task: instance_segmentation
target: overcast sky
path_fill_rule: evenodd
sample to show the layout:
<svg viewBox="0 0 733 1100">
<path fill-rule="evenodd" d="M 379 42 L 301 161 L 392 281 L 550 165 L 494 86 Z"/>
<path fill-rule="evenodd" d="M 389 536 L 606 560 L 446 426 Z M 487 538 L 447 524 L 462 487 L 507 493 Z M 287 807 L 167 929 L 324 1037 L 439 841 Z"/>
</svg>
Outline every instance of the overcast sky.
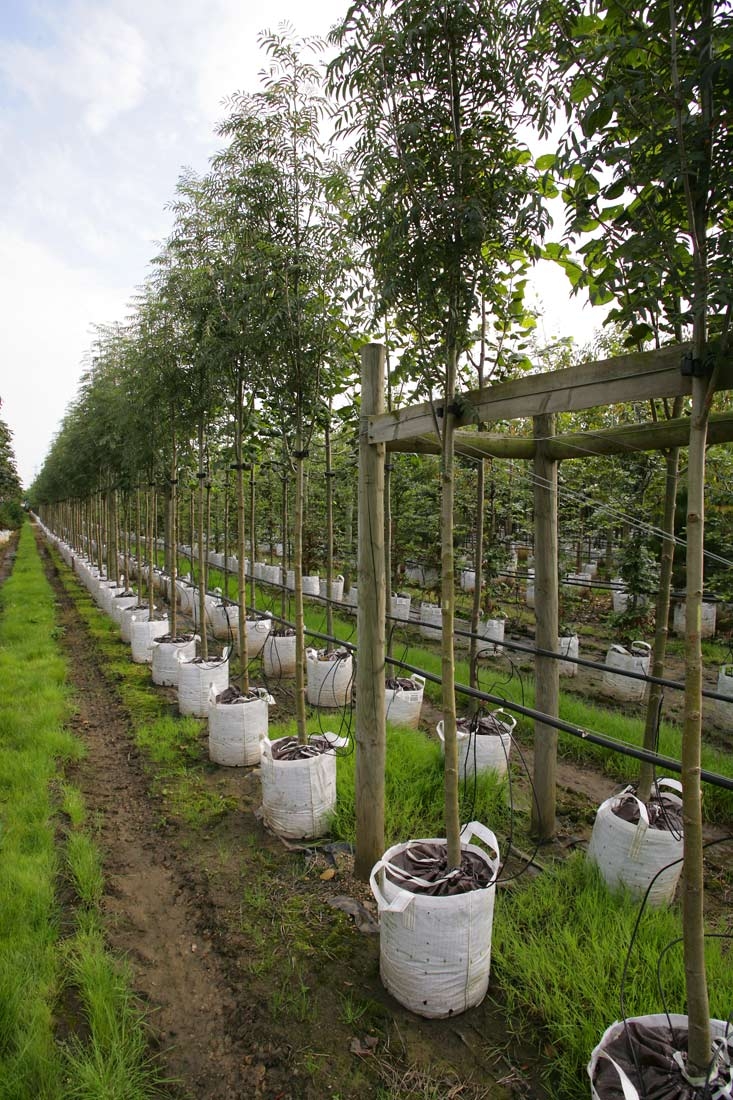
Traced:
<svg viewBox="0 0 733 1100">
<path fill-rule="evenodd" d="M 300 34 L 325 34 L 348 6 L 341 0 L 301 3 L 285 0 L 256 5 L 249 0 L 0 0 L 0 291 L 3 313 L 0 417 L 11 427 L 20 477 L 27 486 L 39 470 L 68 404 L 74 399 L 94 325 L 124 320 L 134 290 L 146 279 L 149 262 L 171 227 L 168 205 L 183 167 L 203 172 L 218 143 L 213 127 L 226 113 L 221 101 L 236 90 L 254 90 L 262 63 L 257 34 L 288 19 Z M 550 271 L 538 283 L 546 337 L 573 335 L 582 343 L 601 322 L 597 313 L 567 303 L 563 274 Z"/>
</svg>

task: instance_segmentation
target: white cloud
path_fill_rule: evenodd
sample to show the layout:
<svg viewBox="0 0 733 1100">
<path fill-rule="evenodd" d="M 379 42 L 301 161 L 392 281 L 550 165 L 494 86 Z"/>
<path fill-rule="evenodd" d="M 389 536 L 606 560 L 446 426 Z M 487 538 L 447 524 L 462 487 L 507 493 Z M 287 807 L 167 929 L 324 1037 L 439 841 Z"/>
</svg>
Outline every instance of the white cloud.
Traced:
<svg viewBox="0 0 733 1100">
<path fill-rule="evenodd" d="M 145 84 L 146 44 L 140 32 L 112 10 L 100 8 L 98 4 L 78 4 L 70 13 L 56 12 L 56 40 L 45 46 L 31 46 L 22 42 L 6 42 L 0 45 L 0 70 L 14 90 L 27 98 L 36 110 L 48 110 L 57 118 L 62 99 L 68 99 L 80 106 L 82 122 L 94 134 L 100 134 L 115 118 L 139 105 L 143 97 Z"/>
<path fill-rule="evenodd" d="M 130 289 L 101 286 L 94 270 L 69 267 L 43 247 L 18 236 L 12 230 L 0 225 L 0 295 L 6 320 L 3 337 L 3 375 L 0 383 L 1 417 L 13 431 L 15 453 L 21 478 L 27 485 L 41 465 L 52 437 L 58 428 L 65 409 L 75 396 L 85 354 L 92 341 L 91 323 L 122 319 Z"/>
</svg>

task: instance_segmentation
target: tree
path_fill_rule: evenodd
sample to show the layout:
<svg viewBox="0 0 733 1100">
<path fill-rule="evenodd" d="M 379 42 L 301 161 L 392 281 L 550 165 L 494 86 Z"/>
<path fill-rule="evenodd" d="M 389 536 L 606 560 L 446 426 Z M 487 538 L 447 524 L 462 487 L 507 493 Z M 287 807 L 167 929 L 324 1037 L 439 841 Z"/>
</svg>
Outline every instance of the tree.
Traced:
<svg viewBox="0 0 733 1100">
<path fill-rule="evenodd" d="M 703 946 L 703 883 L 700 766 L 702 667 L 700 633 L 703 569 L 705 446 L 709 413 L 716 385 L 717 366 L 728 351 L 733 284 L 729 262 L 733 205 L 733 128 L 729 125 L 733 103 L 733 23 L 729 6 L 714 0 L 618 5 L 607 0 L 559 5 L 552 0 L 545 8 L 544 33 L 558 43 L 559 70 L 569 83 L 569 129 L 562 160 L 570 180 L 564 195 L 572 216 L 570 232 L 594 234 L 581 250 L 587 261 L 583 277 L 593 298 L 620 290 L 624 319 L 630 318 L 638 300 L 647 313 L 628 334 L 635 341 L 650 334 L 649 317 L 664 312 L 670 332 L 689 329 L 693 347 L 680 366 L 691 377 L 692 399 L 688 459 L 686 688 L 682 758 L 684 801 L 684 949 L 688 999 L 689 1045 L 687 1073 L 706 1077 L 711 1045 Z M 669 280 L 673 296 L 658 292 Z M 644 300 L 644 278 L 651 288 Z"/>
<path fill-rule="evenodd" d="M 269 354 L 261 367 L 269 385 L 265 407 L 281 428 L 285 454 L 295 470 L 293 562 L 296 641 L 296 716 L 299 739 L 306 742 L 305 681 L 305 637 L 302 590 L 302 541 L 304 522 L 304 468 L 322 399 L 334 394 L 341 383 L 346 341 L 346 302 L 351 264 L 340 200 L 345 197 L 342 171 L 328 155 L 321 136 L 321 125 L 327 110 L 320 70 L 304 58 L 309 53 L 318 53 L 322 45 L 315 39 L 298 39 L 288 27 L 261 37 L 270 62 L 262 76 L 264 89 L 254 95 L 237 97 L 235 111 L 222 131 L 235 143 L 259 126 L 257 159 L 254 167 L 257 189 L 250 192 L 251 209 L 262 228 L 253 255 L 262 325 L 269 341 Z"/>
<path fill-rule="evenodd" d="M 4 421 L 0 419 L 0 529 L 13 528 L 19 526 L 22 521 L 22 488 L 18 473 L 12 445 L 12 433 Z"/>
<path fill-rule="evenodd" d="M 539 105 L 538 88 L 521 52 L 532 26 L 531 5 L 475 0 L 435 4 L 420 0 L 362 0 L 352 5 L 331 39 L 341 52 L 330 64 L 330 85 L 342 103 L 338 127 L 349 142 L 349 161 L 359 177 L 359 206 L 355 227 L 365 242 L 377 282 L 379 312 L 393 314 L 398 324 L 418 333 L 419 385 L 427 393 L 440 389 L 435 411 L 441 437 L 442 682 L 445 743 L 446 830 L 449 866 L 460 865 L 454 657 L 453 646 L 454 600 L 453 506 L 454 498 L 454 426 L 461 356 L 468 350 L 471 325 L 482 292 L 494 309 L 509 305 L 497 289 L 513 267 L 535 251 L 545 222 L 529 154 L 518 139 L 518 128 Z"/>
</svg>

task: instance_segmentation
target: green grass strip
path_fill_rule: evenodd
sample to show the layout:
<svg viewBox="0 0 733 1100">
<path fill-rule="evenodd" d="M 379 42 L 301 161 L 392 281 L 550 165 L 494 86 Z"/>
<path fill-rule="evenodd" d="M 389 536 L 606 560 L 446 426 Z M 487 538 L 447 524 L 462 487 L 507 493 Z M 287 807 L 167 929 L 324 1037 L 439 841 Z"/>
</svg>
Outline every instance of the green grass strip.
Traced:
<svg viewBox="0 0 733 1100">
<path fill-rule="evenodd" d="M 496 905 L 492 962 L 492 987 L 499 996 L 507 1024 L 516 1037 L 525 1042 L 527 1034 L 539 1032 L 549 1063 L 551 1094 L 569 1100 L 581 1100 L 589 1095 L 585 1068 L 591 1052 L 608 1025 L 621 1018 L 619 997 L 623 971 L 639 907 L 625 892 L 609 893 L 596 868 L 579 853 L 561 865 L 543 874 L 521 889 L 500 895 Z M 663 995 L 657 987 L 657 963 L 664 949 L 681 935 L 681 914 L 678 905 L 667 909 L 645 909 L 630 956 L 624 995 L 627 1016 L 661 1011 L 686 1012 L 682 945 L 672 948 L 663 959 L 660 975 Z M 733 969 L 730 965 L 728 942 L 709 938 L 706 947 L 712 1017 L 727 1019 L 733 1005 Z"/>
<path fill-rule="evenodd" d="M 73 703 L 65 682 L 66 666 L 59 652 L 54 596 L 41 567 L 30 525 L 22 527 L 13 573 L 0 590 L 0 898 L 0 1100 L 65 1100 L 70 1096 L 115 1100 L 148 1100 L 159 1093 L 155 1075 L 147 1065 L 147 1036 L 137 1013 L 128 1014 L 128 1024 L 136 1030 L 138 1049 L 123 1051 L 119 1045 L 73 1040 L 71 1046 L 56 1039 L 57 1016 L 62 1010 L 62 993 L 68 982 L 77 985 L 83 1003 L 101 994 L 92 982 L 83 981 L 69 962 L 72 938 L 62 943 L 59 938 L 59 911 L 54 887 L 64 869 L 77 886 L 84 926 L 96 925 L 99 950 L 111 970 L 117 966 L 104 949 L 98 914 L 89 922 L 101 895 L 101 862 L 89 837 L 79 832 L 67 847 L 65 864 L 56 848 L 56 792 L 59 788 L 72 825 L 81 826 L 85 816 L 81 795 L 59 781 L 60 768 L 83 755 L 83 746 L 64 726 Z M 80 1089 L 77 1068 L 99 1059 L 105 1064 L 122 1059 L 127 1080 L 146 1079 L 144 1088 Z M 95 1035 L 95 1023 L 88 1013 L 83 1027 Z M 119 1013 L 119 1005 L 109 1005 L 108 1012 Z"/>
</svg>

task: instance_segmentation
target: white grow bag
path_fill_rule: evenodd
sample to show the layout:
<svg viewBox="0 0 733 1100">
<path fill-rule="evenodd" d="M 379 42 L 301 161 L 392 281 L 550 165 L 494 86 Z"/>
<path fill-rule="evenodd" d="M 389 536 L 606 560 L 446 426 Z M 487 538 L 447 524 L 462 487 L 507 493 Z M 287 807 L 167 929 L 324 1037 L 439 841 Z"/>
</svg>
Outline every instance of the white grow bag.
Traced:
<svg viewBox="0 0 733 1100">
<path fill-rule="evenodd" d="M 351 653 L 331 659 L 323 659 L 323 653 L 309 648 L 306 657 L 307 683 L 307 699 L 310 704 L 322 708 L 339 708 L 345 706 L 350 700 L 353 681 L 353 658 Z"/>
<path fill-rule="evenodd" d="M 273 742 L 264 739 L 262 746 L 261 775 L 264 823 L 277 834 L 286 838 L 312 839 L 327 833 L 336 804 L 336 757 L 332 751 L 298 760 L 276 760 L 272 755 Z M 337 747 L 345 742 L 331 734 L 324 734 Z"/>
<path fill-rule="evenodd" d="M 268 738 L 268 706 L 274 704 L 275 700 L 265 689 L 252 689 L 253 698 L 246 698 L 230 703 L 217 703 L 218 693 L 212 688 L 209 694 L 208 707 L 209 755 L 211 761 L 222 766 L 235 767 L 251 766 L 260 763 L 263 741 Z"/>
<path fill-rule="evenodd" d="M 605 1049 L 623 1033 L 625 1025 L 623 1021 L 616 1021 L 607 1028 L 597 1046 L 593 1049 L 587 1068 L 587 1072 L 590 1079 L 592 1100 L 606 1100 L 604 1093 L 598 1091 L 595 1084 L 597 1067 L 600 1060 L 607 1060 L 614 1066 L 623 1095 L 625 1100 L 643 1100 L 643 1096 L 623 1069 Z M 638 1017 L 629 1017 L 625 1023 L 636 1023 L 666 1030 L 671 1026 L 676 1029 L 688 1029 L 688 1016 L 675 1013 L 657 1013 Z M 733 1053 L 733 1037 L 729 1022 L 716 1019 L 710 1019 L 711 1039 L 727 1043 L 729 1050 L 728 1059 Z M 710 1092 L 711 1098 L 720 1094 L 714 1087 Z M 731 1096 L 730 1091 L 722 1096 Z"/>
<path fill-rule="evenodd" d="M 228 649 L 225 650 L 221 658 L 203 661 L 187 660 L 179 655 L 178 698 L 179 714 L 203 718 L 207 716 L 209 692 L 213 689 L 217 695 L 227 688 L 229 681 L 229 670 Z"/>
<path fill-rule="evenodd" d="M 398 619 L 405 622 L 409 621 L 411 600 L 411 596 L 400 596 L 392 594 L 390 604 L 390 614 L 394 619 Z"/>
<path fill-rule="evenodd" d="M 424 693 L 425 680 L 422 676 L 415 674 L 404 680 L 404 685 L 412 683 L 414 687 L 408 687 L 401 684 L 394 688 L 385 687 L 385 708 L 386 720 L 397 725 L 414 729 L 418 728 Z"/>
<path fill-rule="evenodd" d="M 402 1005 L 424 1017 L 439 1018 L 462 1012 L 482 1002 L 488 989 L 492 942 L 495 881 L 499 867 L 498 847 L 494 833 L 479 822 L 471 822 L 462 832 L 461 849 L 477 854 L 491 869 L 491 882 L 486 888 L 451 896 L 439 897 L 418 894 L 403 888 L 388 877 L 385 868 L 396 855 L 416 841 L 391 846 L 372 870 L 369 882 L 380 913 L 380 975 L 383 985 Z M 491 849 L 492 855 L 470 842 L 475 836 Z M 444 844 L 443 838 L 429 842 Z"/>
<path fill-rule="evenodd" d="M 318 575 L 302 576 L 302 591 L 304 596 L 319 596 L 320 592 L 320 581 Z"/>
<path fill-rule="evenodd" d="M 420 635 L 427 639 L 438 640 L 442 637 L 442 611 L 441 607 L 424 601 L 420 606 Z"/>
<path fill-rule="evenodd" d="M 122 641 L 131 644 L 131 629 L 133 618 L 137 621 L 146 621 L 149 616 L 149 609 L 146 605 L 141 605 L 136 601 L 133 605 L 124 609 L 120 616 L 120 634 Z"/>
<path fill-rule="evenodd" d="M 577 635 L 572 635 L 559 638 L 559 653 L 564 657 L 570 659 L 559 662 L 559 674 L 572 677 L 577 675 L 578 668 L 573 659 L 579 657 L 579 639 Z"/>
<path fill-rule="evenodd" d="M 481 640 L 490 643 L 487 645 L 480 645 L 478 649 L 478 656 L 483 657 L 497 655 L 502 651 L 501 643 L 504 641 L 505 625 L 505 619 L 486 619 L 478 623 L 478 635 Z"/>
<path fill-rule="evenodd" d="M 642 641 L 633 641 L 629 650 L 618 644 L 613 644 L 607 652 L 605 663 L 607 669 L 648 675 L 651 656 L 651 645 Z M 603 671 L 602 682 L 607 691 L 618 698 L 633 701 L 640 701 L 644 699 L 648 686 L 644 681 L 636 680 L 617 674 L 612 671 Z"/>
<path fill-rule="evenodd" d="M 265 645 L 272 629 L 272 619 L 267 612 L 260 618 L 252 620 L 245 620 L 245 629 L 247 644 L 247 652 L 249 660 L 259 656 Z M 239 638 L 237 629 L 237 651 L 239 654 Z"/>
<path fill-rule="evenodd" d="M 516 720 L 504 710 L 498 709 L 490 713 L 490 717 L 495 719 L 500 732 L 474 734 L 470 728 L 470 719 L 459 719 L 456 732 L 458 747 L 458 765 L 460 777 L 469 777 L 478 772 L 493 770 L 501 777 L 507 773 L 513 731 L 516 725 Z M 444 751 L 444 722 L 440 719 L 436 729 L 441 745 Z"/>
<path fill-rule="evenodd" d="M 263 668 L 265 676 L 272 678 L 287 678 L 295 675 L 296 665 L 296 635 L 279 636 L 268 633 L 265 639 L 262 651 Z"/>
<path fill-rule="evenodd" d="M 726 695 L 730 697 L 730 702 L 719 700 L 715 700 L 715 708 L 718 719 L 721 723 L 727 724 L 733 729 L 733 665 L 727 665 L 720 668 L 718 677 L 717 688 L 717 693 Z"/>
<path fill-rule="evenodd" d="M 180 609 L 183 613 L 192 614 L 194 603 L 197 593 L 196 588 L 186 580 L 179 578 L 176 582 L 176 596 Z"/>
<path fill-rule="evenodd" d="M 461 571 L 460 582 L 462 590 L 469 592 L 474 592 L 476 580 L 476 572 L 472 569 L 465 569 Z"/>
<path fill-rule="evenodd" d="M 626 611 L 630 597 L 628 592 L 624 586 L 623 578 L 617 577 L 611 581 L 612 587 L 612 609 L 615 614 L 619 614 Z"/>
<path fill-rule="evenodd" d="M 295 584 L 295 577 L 294 570 L 289 569 L 286 571 L 285 586 L 288 590 L 294 590 Z"/>
<path fill-rule="evenodd" d="M 214 637 L 219 640 L 232 641 L 238 639 L 238 625 L 239 609 L 237 605 L 217 600 L 208 610 L 208 621 Z"/>
<path fill-rule="evenodd" d="M 344 576 L 340 574 L 332 579 L 330 600 L 333 602 L 342 602 L 343 598 L 344 580 Z M 328 598 L 327 582 L 324 578 L 319 581 L 319 595 L 323 598 Z"/>
<path fill-rule="evenodd" d="M 178 685 L 179 663 L 179 653 L 182 660 L 192 660 L 196 654 L 196 643 L 198 639 L 195 635 L 191 640 L 176 642 L 172 641 L 164 642 L 157 640 L 153 642 L 152 659 L 152 678 L 154 683 L 166 686 L 174 686 Z"/>
<path fill-rule="evenodd" d="M 151 664 L 153 659 L 153 651 L 155 641 L 169 632 L 169 624 L 167 620 L 150 620 L 146 617 L 138 620 L 137 616 L 133 616 L 130 627 L 131 655 L 133 662 L 141 664 L 146 663 Z"/>
<path fill-rule="evenodd" d="M 700 637 L 705 638 L 714 636 L 716 627 L 716 603 L 702 602 L 701 607 L 701 624 Z M 683 601 L 675 603 L 673 611 L 673 631 L 678 635 L 684 635 L 686 628 L 686 605 Z"/>
<path fill-rule="evenodd" d="M 138 602 L 137 594 L 118 594 L 111 598 L 110 603 L 110 616 L 117 625 L 121 627 L 122 617 L 124 612 L 137 606 Z"/>
<path fill-rule="evenodd" d="M 640 821 L 636 824 L 628 822 L 614 813 L 614 806 L 632 791 L 628 789 L 604 801 L 597 812 L 587 853 L 588 858 L 597 864 L 604 879 L 611 889 L 624 886 L 636 897 L 642 897 L 656 874 L 661 871 L 649 894 L 649 904 L 657 906 L 669 904 L 674 896 L 682 869 L 683 839 L 665 829 L 649 828 L 646 806 L 637 799 L 640 811 Z M 666 795 L 681 807 L 681 784 L 675 779 L 661 779 L 658 783 L 659 788 L 670 788 Z M 670 862 L 675 864 L 662 871 Z"/>
</svg>

